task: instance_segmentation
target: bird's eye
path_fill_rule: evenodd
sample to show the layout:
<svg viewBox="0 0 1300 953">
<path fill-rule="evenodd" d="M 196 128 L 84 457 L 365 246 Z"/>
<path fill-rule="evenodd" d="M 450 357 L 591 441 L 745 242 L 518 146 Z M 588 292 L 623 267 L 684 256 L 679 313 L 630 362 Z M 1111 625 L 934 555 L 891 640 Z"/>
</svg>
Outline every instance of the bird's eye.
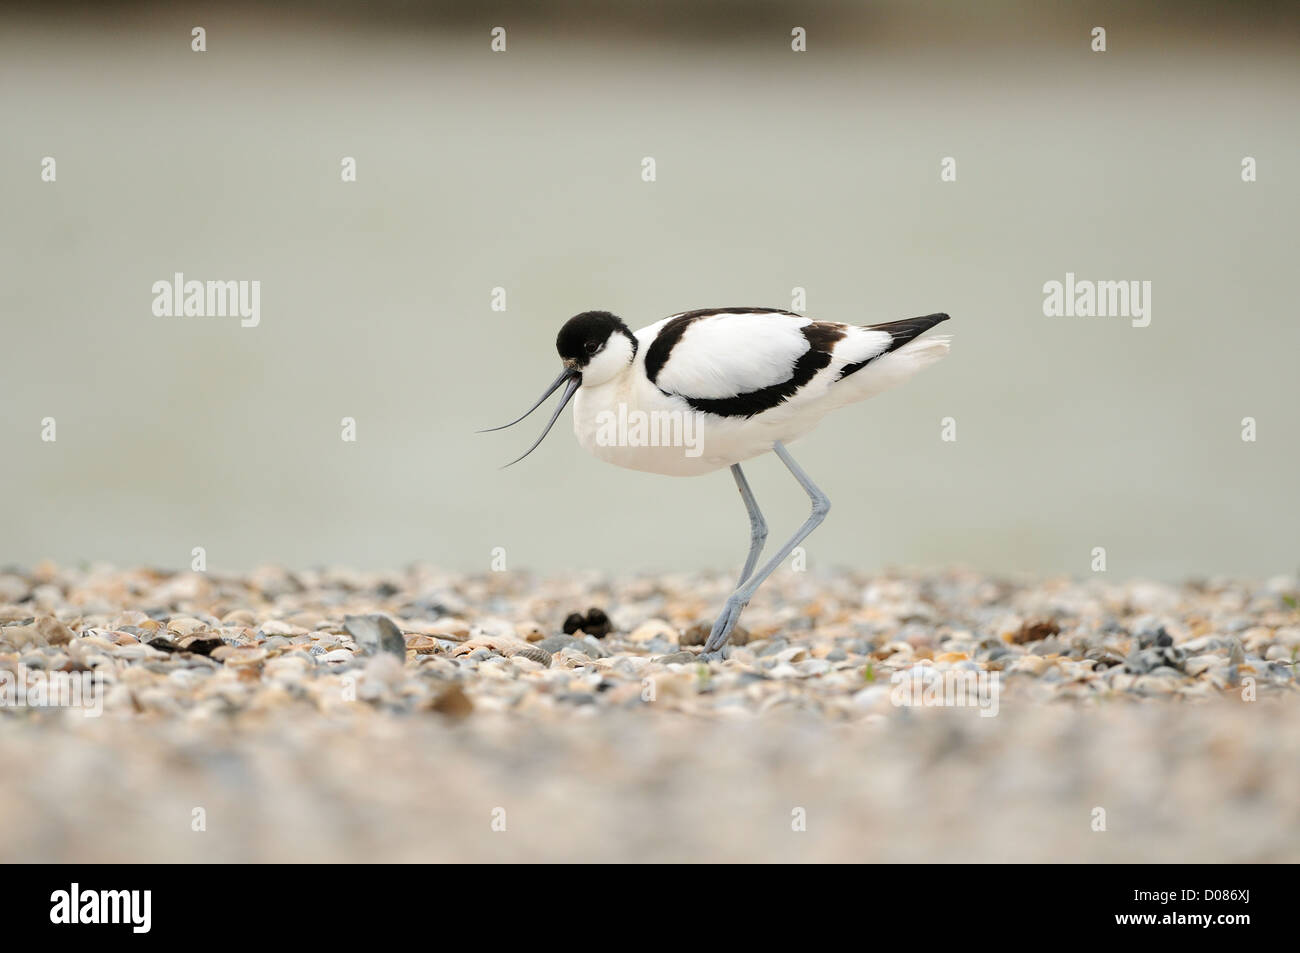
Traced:
<svg viewBox="0 0 1300 953">
<path fill-rule="evenodd" d="M 595 354 L 600 348 L 599 342 L 595 341 L 587 341 L 584 345 L 585 351 L 589 354 Z"/>
</svg>

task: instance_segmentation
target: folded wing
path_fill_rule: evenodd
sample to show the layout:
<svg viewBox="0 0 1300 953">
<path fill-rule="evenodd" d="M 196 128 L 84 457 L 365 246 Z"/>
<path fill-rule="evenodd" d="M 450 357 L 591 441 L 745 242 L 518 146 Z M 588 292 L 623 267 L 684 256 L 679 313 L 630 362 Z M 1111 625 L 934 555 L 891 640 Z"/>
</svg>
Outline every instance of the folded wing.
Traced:
<svg viewBox="0 0 1300 953">
<path fill-rule="evenodd" d="M 767 309 L 737 308 L 687 312 L 673 316 L 642 332 L 649 339 L 646 356 L 646 375 L 664 393 L 682 398 L 696 410 L 729 417 L 750 417 L 788 401 L 822 397 L 834 383 L 861 370 L 877 358 L 904 345 L 948 316 L 934 315 L 866 327 L 815 321 L 794 313 Z"/>
</svg>

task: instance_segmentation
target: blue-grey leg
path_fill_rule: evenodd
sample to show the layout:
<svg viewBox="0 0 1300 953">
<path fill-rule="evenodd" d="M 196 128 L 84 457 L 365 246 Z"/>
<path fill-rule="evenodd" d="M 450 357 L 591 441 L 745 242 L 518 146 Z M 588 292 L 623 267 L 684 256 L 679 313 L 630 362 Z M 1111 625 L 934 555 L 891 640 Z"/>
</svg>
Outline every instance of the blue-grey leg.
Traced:
<svg viewBox="0 0 1300 953">
<path fill-rule="evenodd" d="M 744 584 L 751 574 L 767 538 L 768 527 L 739 464 L 733 464 L 730 468 L 747 510 L 751 528 L 751 542 L 750 549 L 736 587 Z"/>
<path fill-rule="evenodd" d="M 795 461 L 781 443 L 776 442 L 773 449 L 808 495 L 812 504 L 811 515 L 800 528 L 764 566 L 740 585 L 727 601 L 722 612 L 715 622 L 704 648 L 704 653 L 715 653 L 723 647 L 735 626 L 743 610 L 759 587 L 784 561 L 793 551 L 824 519 L 830 508 L 830 501 Z"/>
</svg>

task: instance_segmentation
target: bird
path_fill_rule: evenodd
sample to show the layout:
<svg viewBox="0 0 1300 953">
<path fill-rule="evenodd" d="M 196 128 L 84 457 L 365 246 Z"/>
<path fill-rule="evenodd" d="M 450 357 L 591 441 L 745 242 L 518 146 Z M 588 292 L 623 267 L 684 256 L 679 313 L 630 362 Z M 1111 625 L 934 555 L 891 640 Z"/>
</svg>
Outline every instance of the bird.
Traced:
<svg viewBox="0 0 1300 953">
<path fill-rule="evenodd" d="M 814 320 L 799 313 L 773 308 L 741 307 L 692 310 L 678 313 L 635 331 L 609 311 L 584 311 L 565 321 L 555 340 L 563 369 L 543 394 L 520 418 L 479 432 L 501 431 L 524 420 L 562 387 L 562 397 L 541 435 L 511 466 L 531 454 L 547 436 L 567 404 L 573 399 L 573 428 L 579 444 L 598 459 L 625 468 L 672 476 L 698 476 L 729 467 L 750 519 L 750 545 L 738 582 L 716 619 L 702 650 L 705 658 L 718 658 L 745 608 L 760 586 L 826 517 L 830 500 L 791 456 L 786 445 L 812 431 L 827 413 L 894 387 L 949 353 L 949 335 L 920 336 L 949 317 L 945 312 L 865 326 Z M 776 454 L 810 499 L 811 515 L 763 566 L 757 567 L 769 530 L 740 464 L 769 452 Z"/>
</svg>

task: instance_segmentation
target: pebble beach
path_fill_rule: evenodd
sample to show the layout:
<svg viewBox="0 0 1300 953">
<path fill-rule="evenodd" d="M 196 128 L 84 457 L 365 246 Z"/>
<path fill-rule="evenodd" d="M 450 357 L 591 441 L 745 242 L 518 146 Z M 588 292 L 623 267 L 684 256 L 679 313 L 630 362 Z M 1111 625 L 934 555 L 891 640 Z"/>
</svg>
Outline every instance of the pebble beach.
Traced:
<svg viewBox="0 0 1300 953">
<path fill-rule="evenodd" d="M 778 572 L 754 600 L 722 658 L 700 658 L 707 627 L 734 580 L 721 575 L 531 577 L 523 573 L 451 574 L 420 566 L 393 572 L 259 570 L 241 575 L 44 566 L 0 573 L 0 860 L 13 861 L 1067 861 L 1297 861 L 1300 847 L 1300 725 L 1297 714 L 1300 625 L 1296 577 L 1182 584 L 997 578 L 971 572 L 863 574 Z M 95 710 L 14 697 L 15 684 L 72 675 L 95 687 Z"/>
</svg>

